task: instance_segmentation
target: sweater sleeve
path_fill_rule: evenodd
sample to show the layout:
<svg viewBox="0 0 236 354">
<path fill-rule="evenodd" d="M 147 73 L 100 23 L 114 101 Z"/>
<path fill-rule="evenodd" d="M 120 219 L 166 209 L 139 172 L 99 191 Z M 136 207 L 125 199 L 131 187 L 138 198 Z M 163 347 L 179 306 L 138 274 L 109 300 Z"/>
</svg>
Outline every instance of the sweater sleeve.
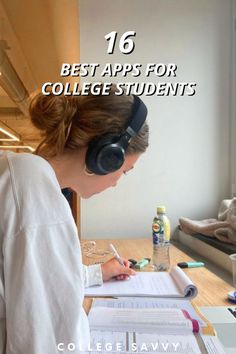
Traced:
<svg viewBox="0 0 236 354">
<path fill-rule="evenodd" d="M 102 276 L 101 265 L 97 264 L 96 264 L 88 266 L 84 265 L 83 264 L 84 278 L 84 285 L 85 287 L 89 287 L 95 285 L 102 285 L 103 281 Z"/>
<path fill-rule="evenodd" d="M 47 225 L 40 225 L 19 231 L 17 235 L 7 238 L 4 243 L 5 292 L 7 325 L 7 352 L 22 354 L 57 354 L 59 342 L 65 345 L 72 342 L 77 346 L 87 345 L 89 341 L 89 330 L 87 318 L 83 308 L 84 288 L 83 269 L 81 261 L 81 255 L 75 228 L 71 223 L 62 223 Z"/>
</svg>

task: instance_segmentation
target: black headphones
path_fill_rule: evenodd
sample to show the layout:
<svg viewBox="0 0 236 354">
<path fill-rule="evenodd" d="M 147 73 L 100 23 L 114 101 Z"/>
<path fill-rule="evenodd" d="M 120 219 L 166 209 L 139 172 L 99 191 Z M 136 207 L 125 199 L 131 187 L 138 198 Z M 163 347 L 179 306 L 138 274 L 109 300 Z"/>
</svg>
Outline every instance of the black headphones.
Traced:
<svg viewBox="0 0 236 354">
<path fill-rule="evenodd" d="M 125 160 L 125 154 L 132 136 L 133 137 L 139 132 L 143 125 L 146 119 L 147 113 L 147 108 L 141 99 L 137 96 L 133 95 L 134 99 L 133 107 L 131 115 L 128 122 L 128 125 L 124 132 L 120 134 L 106 134 L 95 138 L 89 143 L 87 151 L 85 160 L 86 164 L 86 168 L 88 171 L 97 175 L 105 175 L 113 172 L 119 169 L 123 164 Z"/>
</svg>

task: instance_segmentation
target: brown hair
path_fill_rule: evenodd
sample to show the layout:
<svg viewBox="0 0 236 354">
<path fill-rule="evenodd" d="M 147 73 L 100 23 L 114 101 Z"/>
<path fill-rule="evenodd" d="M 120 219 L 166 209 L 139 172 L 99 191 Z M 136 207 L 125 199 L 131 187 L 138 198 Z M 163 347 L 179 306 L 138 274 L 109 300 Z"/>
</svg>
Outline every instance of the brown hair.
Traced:
<svg viewBox="0 0 236 354">
<path fill-rule="evenodd" d="M 133 97 L 123 95 L 121 96 L 115 95 L 117 86 L 113 85 L 109 95 L 94 95 L 90 94 L 86 96 L 56 96 L 51 93 L 47 96 L 40 93 L 31 101 L 30 108 L 30 114 L 33 125 L 41 131 L 43 139 L 35 153 L 47 158 L 53 157 L 63 152 L 65 148 L 72 149 L 77 149 L 81 147 L 87 147 L 90 141 L 94 138 L 101 135 L 109 133 L 121 133 L 125 128 L 132 111 Z M 145 122 L 138 134 L 131 140 L 126 154 L 143 153 L 148 146 L 148 139 L 149 131 L 147 123 Z"/>
</svg>

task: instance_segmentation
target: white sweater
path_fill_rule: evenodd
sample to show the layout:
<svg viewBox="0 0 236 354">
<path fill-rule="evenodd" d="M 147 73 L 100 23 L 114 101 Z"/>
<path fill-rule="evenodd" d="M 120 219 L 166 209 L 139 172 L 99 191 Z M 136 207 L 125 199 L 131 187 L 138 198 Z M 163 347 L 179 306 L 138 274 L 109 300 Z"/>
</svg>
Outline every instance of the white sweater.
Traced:
<svg viewBox="0 0 236 354">
<path fill-rule="evenodd" d="M 58 343 L 64 343 L 59 348 L 66 348 L 69 343 L 74 343 L 77 349 L 88 345 L 89 339 L 89 328 L 87 318 L 83 308 L 84 287 L 102 283 L 101 267 L 97 266 L 86 267 L 82 265 L 80 244 L 78 239 L 76 227 L 68 204 L 61 192 L 60 187 L 53 169 L 47 161 L 35 155 L 0 152 L 0 298 L 0 354 L 51 354 L 58 353 Z"/>
</svg>

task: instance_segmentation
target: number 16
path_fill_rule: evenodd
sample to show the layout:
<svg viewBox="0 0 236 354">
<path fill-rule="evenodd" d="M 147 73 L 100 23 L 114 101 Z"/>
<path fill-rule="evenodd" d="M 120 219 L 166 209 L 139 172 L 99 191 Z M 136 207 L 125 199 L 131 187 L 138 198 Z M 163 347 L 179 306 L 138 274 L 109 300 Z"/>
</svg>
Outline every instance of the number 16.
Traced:
<svg viewBox="0 0 236 354">
<path fill-rule="evenodd" d="M 135 36 L 136 36 L 136 32 L 134 31 L 128 31 L 124 33 L 123 34 L 120 39 L 119 43 L 119 47 L 120 51 L 124 54 L 127 54 L 132 53 L 135 47 L 135 44 L 133 40 L 128 37 Z M 113 54 L 116 40 L 117 36 L 117 32 L 115 31 L 113 31 L 104 36 L 105 39 L 109 41 L 107 52 L 109 54 Z"/>
</svg>

